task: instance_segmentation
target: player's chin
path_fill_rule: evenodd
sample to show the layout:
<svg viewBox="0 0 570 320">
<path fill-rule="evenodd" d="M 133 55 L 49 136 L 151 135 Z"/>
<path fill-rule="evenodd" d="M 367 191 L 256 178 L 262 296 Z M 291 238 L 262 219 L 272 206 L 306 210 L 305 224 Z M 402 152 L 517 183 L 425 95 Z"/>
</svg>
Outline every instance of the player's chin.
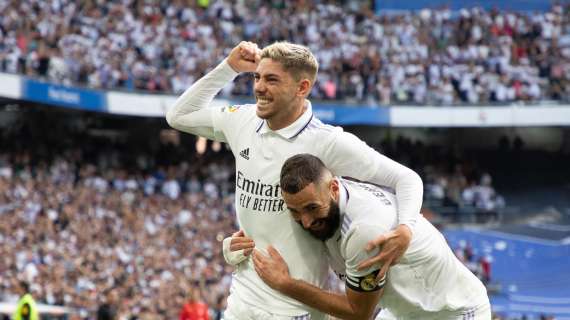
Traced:
<svg viewBox="0 0 570 320">
<path fill-rule="evenodd" d="M 260 105 L 258 104 L 256 108 L 256 114 L 259 118 L 263 119 L 267 119 L 271 117 L 274 113 L 273 108 L 269 107 L 271 106 L 264 105 Z"/>
<path fill-rule="evenodd" d="M 325 241 L 329 239 L 332 235 L 329 229 L 327 228 L 323 228 L 315 229 L 317 228 L 313 229 L 308 229 L 312 236 L 322 241 Z"/>
</svg>

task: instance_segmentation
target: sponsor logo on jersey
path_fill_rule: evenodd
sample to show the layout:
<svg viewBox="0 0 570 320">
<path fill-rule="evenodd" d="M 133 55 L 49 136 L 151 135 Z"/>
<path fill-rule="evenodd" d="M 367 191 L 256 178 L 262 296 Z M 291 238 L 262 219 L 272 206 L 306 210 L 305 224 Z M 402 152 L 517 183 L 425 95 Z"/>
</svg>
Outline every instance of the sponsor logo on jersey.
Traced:
<svg viewBox="0 0 570 320">
<path fill-rule="evenodd" d="M 238 154 L 242 157 L 247 160 L 249 160 L 249 148 L 247 148 L 243 150 Z"/>
<path fill-rule="evenodd" d="M 272 184 L 264 183 L 259 179 L 254 180 L 247 177 L 240 171 L 238 170 L 236 180 L 236 201 L 239 206 L 243 208 L 253 210 L 262 213 L 283 213 L 286 209 L 284 201 L 281 197 L 281 192 L 279 184 Z M 248 149 L 241 151 L 240 154 Z"/>
</svg>

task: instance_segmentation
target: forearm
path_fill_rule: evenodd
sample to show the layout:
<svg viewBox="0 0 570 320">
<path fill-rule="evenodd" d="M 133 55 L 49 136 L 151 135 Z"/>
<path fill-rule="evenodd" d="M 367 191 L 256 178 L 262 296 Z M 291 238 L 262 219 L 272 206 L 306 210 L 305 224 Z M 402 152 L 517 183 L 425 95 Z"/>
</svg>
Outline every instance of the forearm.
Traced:
<svg viewBox="0 0 570 320">
<path fill-rule="evenodd" d="M 192 123 L 193 117 L 187 117 L 187 115 L 205 108 L 209 105 L 220 90 L 237 76 L 237 73 L 228 65 L 226 61 L 222 61 L 218 66 L 195 83 L 180 96 L 168 112 L 166 116 L 167 121 L 172 127 L 183 130 L 179 127 L 200 127 L 208 124 L 200 123 Z"/>
<path fill-rule="evenodd" d="M 406 224 L 413 226 L 419 217 L 419 213 L 421 208 L 423 197 L 423 185 L 421 179 L 414 171 L 379 153 L 352 134 L 341 132 L 336 134 L 334 138 L 324 152 L 327 167 L 332 170 L 335 175 L 352 177 L 367 182 L 392 188 L 395 191 L 398 202 L 398 220 L 400 224 Z"/>
<path fill-rule="evenodd" d="M 286 295 L 299 301 L 311 307 L 326 313 L 342 319 L 357 320 L 367 319 L 364 310 L 355 310 L 345 295 L 338 294 L 325 291 L 302 280 L 291 279 L 280 291 Z"/>
<path fill-rule="evenodd" d="M 411 227 L 415 224 L 419 217 L 423 199 L 423 184 L 422 180 L 418 174 L 412 170 L 382 155 L 379 155 L 376 164 L 377 171 L 370 180 L 370 182 L 390 187 L 394 189 L 398 203 L 398 220 L 399 224 L 405 224 Z"/>
<path fill-rule="evenodd" d="M 418 174 L 410 169 L 409 172 L 403 175 L 396 185 L 396 195 L 398 202 L 398 220 L 399 224 L 405 224 L 411 227 L 413 227 L 419 218 L 423 200 L 423 184 L 422 180 Z"/>
</svg>

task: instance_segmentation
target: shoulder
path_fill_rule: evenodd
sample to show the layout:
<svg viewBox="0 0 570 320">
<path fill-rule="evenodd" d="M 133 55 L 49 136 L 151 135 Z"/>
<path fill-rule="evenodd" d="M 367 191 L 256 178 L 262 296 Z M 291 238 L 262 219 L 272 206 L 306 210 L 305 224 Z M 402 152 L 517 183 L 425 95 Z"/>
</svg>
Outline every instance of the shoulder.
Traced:
<svg viewBox="0 0 570 320">
<path fill-rule="evenodd" d="M 304 131 L 311 136 L 328 137 L 331 141 L 334 140 L 339 133 L 343 132 L 343 128 L 323 123 L 321 120 L 317 118 L 313 115 L 310 121 L 308 122 Z"/>
<path fill-rule="evenodd" d="M 379 249 L 375 248 L 367 252 L 366 247 L 369 242 L 377 238 L 384 233 L 382 226 L 358 222 L 353 222 L 343 237 L 341 244 L 341 251 L 345 260 L 345 267 L 347 279 L 347 284 L 351 285 L 351 288 L 359 291 L 360 282 L 372 274 L 375 276 L 380 267 L 379 265 L 374 265 L 360 271 L 358 267 L 362 262 L 375 256 L 379 253 Z"/>
<path fill-rule="evenodd" d="M 391 230 L 398 224 L 397 205 L 393 198 L 385 195 L 387 194 L 373 189 L 362 189 L 357 187 L 355 188 L 347 188 L 349 193 L 349 199 L 347 202 L 345 216 L 347 226 L 351 226 L 346 231 L 357 239 L 361 239 L 367 237 L 361 241 L 369 241 L 378 236 Z"/>
<path fill-rule="evenodd" d="M 338 153 L 344 154 L 350 150 L 349 153 L 360 150 L 359 148 L 365 143 L 359 138 L 351 133 L 344 131 L 342 127 L 326 124 L 317 118 L 313 118 L 307 126 L 307 131 L 314 135 L 318 135 L 320 137 L 326 137 L 325 143 L 324 145 L 329 152 Z"/>
<path fill-rule="evenodd" d="M 394 219 L 397 217 L 394 209 L 386 206 L 378 196 L 374 194 L 373 189 L 369 190 L 364 188 L 362 184 L 350 180 L 342 179 L 342 184 L 346 187 L 347 193 L 347 199 L 345 211 L 341 223 L 341 229 L 345 244 L 346 252 L 349 253 L 353 250 L 360 251 L 368 242 L 389 231 L 394 225 Z"/>
<path fill-rule="evenodd" d="M 307 124 L 303 131 L 303 135 L 300 135 L 302 140 L 307 141 L 311 141 L 315 146 L 320 158 L 327 163 L 328 154 L 333 147 L 336 143 L 338 136 L 344 132 L 342 128 L 328 124 L 324 123 L 313 115 L 311 119 Z"/>
<path fill-rule="evenodd" d="M 256 114 L 256 105 L 252 104 L 237 104 L 233 105 L 230 105 L 214 107 L 214 111 L 213 111 L 215 115 L 214 119 L 217 126 L 226 130 L 233 128 L 240 129 L 245 125 L 250 124 L 253 126 L 260 120 Z"/>
<path fill-rule="evenodd" d="M 309 129 L 323 131 L 332 132 L 339 131 L 343 131 L 342 127 L 335 126 L 328 124 L 323 123 L 323 122 L 314 115 L 313 115 L 307 127 Z"/>
<path fill-rule="evenodd" d="M 372 240 L 376 239 L 376 238 L 389 230 L 384 226 L 374 222 L 356 221 L 347 222 L 347 228 L 343 236 L 343 241 L 342 241 L 347 257 L 356 256 L 363 251 L 367 243 Z"/>
</svg>

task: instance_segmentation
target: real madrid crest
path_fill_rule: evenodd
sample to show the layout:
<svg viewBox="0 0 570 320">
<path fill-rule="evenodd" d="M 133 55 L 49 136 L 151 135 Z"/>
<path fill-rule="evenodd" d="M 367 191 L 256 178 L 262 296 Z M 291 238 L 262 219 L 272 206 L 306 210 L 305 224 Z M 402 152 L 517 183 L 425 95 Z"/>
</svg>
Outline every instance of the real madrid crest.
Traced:
<svg viewBox="0 0 570 320">
<path fill-rule="evenodd" d="M 371 291 L 375 289 L 377 285 L 376 278 L 375 274 L 370 274 L 362 279 L 360 282 L 360 287 L 365 291 Z"/>
</svg>

